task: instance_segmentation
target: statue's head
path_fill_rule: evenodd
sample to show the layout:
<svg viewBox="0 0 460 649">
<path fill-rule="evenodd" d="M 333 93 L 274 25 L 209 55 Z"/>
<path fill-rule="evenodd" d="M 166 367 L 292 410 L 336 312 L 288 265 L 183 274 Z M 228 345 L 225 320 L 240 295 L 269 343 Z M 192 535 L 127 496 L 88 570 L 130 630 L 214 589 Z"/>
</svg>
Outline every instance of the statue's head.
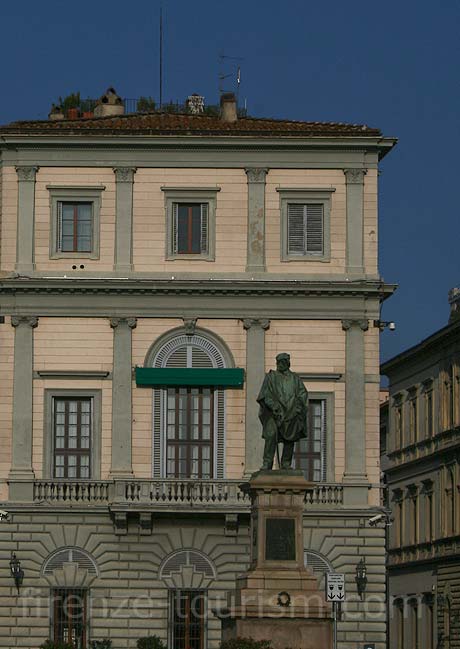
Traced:
<svg viewBox="0 0 460 649">
<path fill-rule="evenodd" d="M 282 372 L 287 370 L 290 366 L 290 355 L 287 353 L 279 353 L 276 357 L 276 364 L 277 370 Z"/>
</svg>

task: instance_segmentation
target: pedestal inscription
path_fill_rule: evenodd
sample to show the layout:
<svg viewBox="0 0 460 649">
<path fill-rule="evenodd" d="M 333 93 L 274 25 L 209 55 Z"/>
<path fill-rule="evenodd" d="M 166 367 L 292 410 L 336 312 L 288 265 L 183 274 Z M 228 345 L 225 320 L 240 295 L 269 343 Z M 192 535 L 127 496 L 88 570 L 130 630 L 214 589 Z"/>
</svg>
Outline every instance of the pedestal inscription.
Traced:
<svg viewBox="0 0 460 649">
<path fill-rule="evenodd" d="M 295 561 L 296 557 L 296 547 L 295 538 L 296 534 L 295 523 L 295 518 L 266 518 L 266 548 L 265 559 L 268 561 Z"/>
</svg>

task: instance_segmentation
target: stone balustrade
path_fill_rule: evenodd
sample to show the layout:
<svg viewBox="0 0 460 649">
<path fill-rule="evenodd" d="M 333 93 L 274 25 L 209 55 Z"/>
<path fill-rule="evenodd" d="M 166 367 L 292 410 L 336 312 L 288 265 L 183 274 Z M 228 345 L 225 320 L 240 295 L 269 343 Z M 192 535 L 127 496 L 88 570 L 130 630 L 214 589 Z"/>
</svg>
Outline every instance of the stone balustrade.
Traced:
<svg viewBox="0 0 460 649">
<path fill-rule="evenodd" d="M 102 481 L 88 480 L 78 481 L 50 479 L 34 481 L 34 503 L 64 506 L 68 504 L 85 505 L 128 505 L 136 508 L 146 506 L 152 511 L 166 509 L 170 511 L 176 509 L 188 509 L 223 511 L 249 511 L 250 503 L 248 496 L 241 491 L 240 485 L 244 480 L 152 479 L 119 479 Z M 343 505 L 343 485 L 336 483 L 317 483 L 306 491 L 304 499 L 306 510 L 321 508 L 335 508 Z"/>
</svg>

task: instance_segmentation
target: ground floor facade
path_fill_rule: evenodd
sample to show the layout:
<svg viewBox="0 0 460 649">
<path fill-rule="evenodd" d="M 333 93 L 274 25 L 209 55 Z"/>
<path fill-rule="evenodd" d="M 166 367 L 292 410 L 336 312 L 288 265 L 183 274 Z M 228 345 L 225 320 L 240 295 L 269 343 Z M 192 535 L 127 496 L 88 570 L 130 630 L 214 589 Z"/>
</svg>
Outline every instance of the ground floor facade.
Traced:
<svg viewBox="0 0 460 649">
<path fill-rule="evenodd" d="M 103 508 L 54 508 L 44 505 L 33 508 L 12 508 L 9 522 L 1 523 L 0 646 L 35 649 L 47 638 L 73 641 L 78 649 L 86 649 L 93 639 L 111 638 L 114 649 L 134 648 L 138 638 L 155 634 L 173 648 L 218 649 L 221 637 L 221 622 L 212 611 L 225 606 L 234 589 L 236 577 L 248 568 L 250 551 L 249 512 L 227 513 L 176 511 L 173 515 L 163 512 L 132 511 L 127 513 L 125 527 L 119 528 L 114 511 Z M 326 513 L 319 511 L 305 512 L 304 527 L 305 559 L 324 588 L 324 575 L 327 570 L 346 574 L 347 599 L 337 620 L 338 649 L 355 649 L 373 641 L 377 649 L 386 647 L 384 538 L 382 530 L 369 527 L 363 512 L 337 511 Z M 356 567 L 361 558 L 366 562 L 368 580 L 362 600 L 356 591 Z M 12 551 L 20 561 L 25 576 L 18 591 L 8 569 Z"/>
</svg>

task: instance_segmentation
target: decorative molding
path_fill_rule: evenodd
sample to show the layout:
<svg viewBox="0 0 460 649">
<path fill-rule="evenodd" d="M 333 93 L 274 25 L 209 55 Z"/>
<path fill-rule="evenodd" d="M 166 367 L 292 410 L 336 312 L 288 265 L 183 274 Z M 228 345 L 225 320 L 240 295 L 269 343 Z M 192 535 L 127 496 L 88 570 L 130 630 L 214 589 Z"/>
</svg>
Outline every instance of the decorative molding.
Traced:
<svg viewBox="0 0 460 649">
<path fill-rule="evenodd" d="M 247 330 L 251 329 L 251 327 L 259 327 L 265 331 L 270 328 L 270 320 L 268 319 L 246 318 L 242 319 L 244 329 Z"/>
<path fill-rule="evenodd" d="M 316 373 L 300 372 L 296 372 L 300 378 L 304 381 L 326 381 L 324 382 L 333 381 L 340 381 L 344 375 L 341 373 Z"/>
<path fill-rule="evenodd" d="M 15 328 L 23 324 L 24 324 L 32 328 L 38 327 L 38 316 L 22 316 L 12 315 L 11 318 L 11 325 Z"/>
<path fill-rule="evenodd" d="M 134 178 L 134 174 L 136 173 L 137 169 L 136 167 L 114 167 L 113 170 L 115 174 L 116 180 L 117 183 L 124 182 L 128 183 L 132 183 Z"/>
<path fill-rule="evenodd" d="M 101 379 L 101 380 L 109 378 L 112 374 L 108 371 L 86 370 L 38 370 L 34 372 L 34 378 L 39 378 L 46 379 L 50 378 L 81 379 Z"/>
<path fill-rule="evenodd" d="M 125 324 L 131 329 L 132 329 L 136 328 L 137 324 L 137 318 L 133 317 L 113 317 L 111 318 L 110 319 L 110 324 L 111 328 L 115 329 L 116 328 L 120 325 L 125 325 Z"/>
<path fill-rule="evenodd" d="M 245 169 L 247 176 L 248 183 L 254 184 L 258 183 L 265 184 L 266 180 L 266 176 L 269 170 L 268 168 L 255 168 L 251 167 Z"/>
<path fill-rule="evenodd" d="M 36 174 L 39 169 L 39 166 L 16 166 L 15 168 L 20 182 L 35 182 Z"/>
<path fill-rule="evenodd" d="M 106 186 L 102 184 L 86 185 L 67 185 L 53 184 L 49 184 L 45 186 L 47 190 L 52 190 L 57 191 L 59 190 L 64 192 L 75 191 L 95 191 L 99 192 L 105 190 Z"/>
<path fill-rule="evenodd" d="M 352 168 L 354 169 L 344 169 L 343 171 L 345 175 L 347 184 L 364 184 L 364 177 L 367 173 L 367 169 Z"/>
<path fill-rule="evenodd" d="M 160 190 L 164 192 L 187 192 L 185 193 L 192 192 L 221 192 L 221 186 L 161 186 Z"/>
<path fill-rule="evenodd" d="M 116 535 L 127 535 L 127 512 L 114 512 L 113 515 L 114 531 Z"/>
<path fill-rule="evenodd" d="M 345 319 L 343 320 L 342 321 L 342 328 L 345 332 L 352 328 L 351 327 L 355 326 L 359 326 L 359 328 L 363 331 L 367 331 L 369 327 L 369 321 L 366 319 L 359 319 L 354 320 L 350 319 Z"/>
<path fill-rule="evenodd" d="M 336 191 L 336 187 L 277 187 L 275 192 L 284 193 L 303 193 L 307 194 L 312 193 L 332 193 Z"/>
<path fill-rule="evenodd" d="M 195 333 L 196 328 L 197 318 L 183 318 L 185 334 L 188 336 L 193 336 Z"/>
</svg>

